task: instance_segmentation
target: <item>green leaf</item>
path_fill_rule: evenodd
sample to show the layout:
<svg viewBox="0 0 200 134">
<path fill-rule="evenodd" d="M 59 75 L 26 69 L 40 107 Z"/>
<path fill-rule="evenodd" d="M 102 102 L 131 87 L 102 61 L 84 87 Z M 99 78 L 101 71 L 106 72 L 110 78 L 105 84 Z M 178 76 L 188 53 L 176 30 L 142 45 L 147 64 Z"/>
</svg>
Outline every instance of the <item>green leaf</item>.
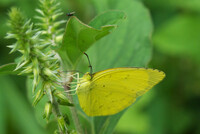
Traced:
<svg viewBox="0 0 200 134">
<path fill-rule="evenodd" d="M 116 128 L 114 127 L 118 124 L 117 123 L 124 112 L 124 111 L 121 112 L 114 115 L 101 117 L 96 117 L 94 118 L 94 122 L 92 122 L 96 125 L 94 125 L 95 129 L 95 133 L 98 134 L 111 134 L 113 132 L 113 128 Z"/>
<path fill-rule="evenodd" d="M 117 24 L 120 20 L 124 20 L 126 17 L 125 13 L 121 11 L 114 10 L 112 11 L 108 11 L 101 14 L 95 17 L 89 24 L 91 26 L 97 29 L 100 29 L 102 26 L 107 25 L 113 25 Z"/>
<path fill-rule="evenodd" d="M 131 66 L 131 67 L 135 66 L 140 67 L 146 67 L 148 62 L 150 61 L 152 50 L 151 41 L 152 27 L 151 19 L 148 11 L 140 2 L 127 0 L 126 2 L 114 1 L 110 0 L 109 4 L 112 5 L 116 5 L 116 7 L 112 7 L 112 9 L 119 9 L 123 11 L 127 14 L 127 19 L 121 24 L 118 27 L 113 33 L 107 36 L 101 40 L 91 47 L 88 53 L 91 61 L 95 71 L 105 70 L 106 69 L 116 67 L 126 67 Z"/>
<path fill-rule="evenodd" d="M 11 119 L 11 121 L 15 121 L 13 123 L 19 132 L 21 134 L 46 134 L 46 133 L 38 124 L 34 116 L 34 114 L 33 110 L 30 106 L 30 103 L 28 103 L 25 96 L 22 96 L 22 95 L 14 84 L 9 77 L 2 77 L 1 75 L 0 80 L 0 82 L 2 87 L 1 91 L 3 95 L 7 105 L 3 108 L 9 110 L 9 119 Z"/>
<path fill-rule="evenodd" d="M 174 3 L 177 7 L 182 8 L 186 10 L 197 11 L 195 12 L 200 12 L 200 1 L 198 0 L 184 0 L 186 1 L 180 0 L 175 0 L 177 1 L 171 0 L 173 4 Z"/>
<path fill-rule="evenodd" d="M 94 0 L 94 2 L 97 7 L 97 11 L 102 12 L 105 10 L 112 9 L 116 10 L 117 9 L 122 11 L 126 13 L 127 17 L 124 23 L 119 24 L 117 29 L 111 34 L 99 41 L 89 49 L 88 54 L 90 58 L 92 65 L 95 71 L 105 70 L 106 69 L 116 67 L 146 67 L 151 58 L 152 51 L 151 40 L 152 30 L 153 28 L 150 15 L 148 10 L 143 6 L 143 4 L 137 1 L 129 0 L 124 1 L 116 0 L 109 0 L 106 2 L 103 0 L 102 1 Z M 96 134 L 99 134 L 99 132 L 103 132 L 105 134 L 111 134 L 117 123 L 120 118 L 124 112 L 122 112 L 115 115 L 110 116 L 106 117 L 94 117 L 94 126 Z"/>
<path fill-rule="evenodd" d="M 114 25 L 102 26 L 100 30 L 98 29 L 93 28 L 85 24 L 79 20 L 74 16 L 68 20 L 65 33 L 63 37 L 63 42 L 59 49 L 57 50 L 61 58 L 63 63 L 64 63 L 65 67 L 69 67 L 68 70 L 69 68 L 73 69 L 75 68 L 80 57 L 90 46 L 98 40 L 110 33 L 110 30 L 116 27 Z"/>
<path fill-rule="evenodd" d="M 161 9 L 166 11 L 166 10 L 170 11 L 168 10 L 182 9 L 180 10 L 185 11 L 200 12 L 200 1 L 198 0 L 161 0 L 163 1 L 158 0 L 148 1 L 150 0 L 145 0 L 145 3 L 154 10 L 160 9 L 161 11 Z M 153 14 L 155 15 L 155 11 Z M 157 11 L 156 11 L 157 13 L 159 12 Z M 162 12 L 162 13 L 166 14 L 163 12 Z"/>
<path fill-rule="evenodd" d="M 195 15 L 180 15 L 171 19 L 164 24 L 158 28 L 153 37 L 154 44 L 156 45 L 157 49 L 161 50 L 160 51 L 169 55 L 176 56 L 184 56 L 199 60 L 200 60 L 199 55 L 199 44 L 200 40 L 199 36 L 200 32 L 200 24 L 199 26 L 200 21 L 200 17 Z"/>
<path fill-rule="evenodd" d="M 0 74 L 13 74 L 17 75 L 19 72 L 20 74 L 20 70 L 14 71 L 17 65 L 18 64 L 12 63 L 8 63 L 10 64 L 7 64 L 0 66 Z"/>
<path fill-rule="evenodd" d="M 1 88 L 0 93 L 0 133 L 2 134 L 6 134 L 6 122 L 7 112 L 8 112 L 6 108 L 5 109 L 6 105 L 6 101 L 5 97 L 3 93 L 3 91 Z M 0 78 L 1 80 L 1 76 Z"/>
<path fill-rule="evenodd" d="M 17 69 L 19 70 L 14 71 L 16 68 L 17 64 L 15 63 L 11 63 L 7 64 L 0 66 L 0 75 L 10 74 L 13 75 L 17 75 L 24 70 L 22 69 L 24 68 Z M 22 74 L 20 75 L 24 75 L 26 74 Z"/>
</svg>

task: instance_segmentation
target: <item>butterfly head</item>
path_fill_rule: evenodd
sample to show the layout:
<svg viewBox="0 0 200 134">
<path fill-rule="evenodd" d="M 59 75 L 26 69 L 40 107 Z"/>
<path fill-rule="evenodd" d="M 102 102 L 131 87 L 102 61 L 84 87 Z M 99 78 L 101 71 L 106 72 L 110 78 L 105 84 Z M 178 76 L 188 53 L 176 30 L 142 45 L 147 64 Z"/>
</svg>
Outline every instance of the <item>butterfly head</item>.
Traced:
<svg viewBox="0 0 200 134">
<path fill-rule="evenodd" d="M 83 82 L 90 81 L 92 78 L 91 74 L 88 72 L 87 73 L 86 72 L 82 78 Z"/>
</svg>

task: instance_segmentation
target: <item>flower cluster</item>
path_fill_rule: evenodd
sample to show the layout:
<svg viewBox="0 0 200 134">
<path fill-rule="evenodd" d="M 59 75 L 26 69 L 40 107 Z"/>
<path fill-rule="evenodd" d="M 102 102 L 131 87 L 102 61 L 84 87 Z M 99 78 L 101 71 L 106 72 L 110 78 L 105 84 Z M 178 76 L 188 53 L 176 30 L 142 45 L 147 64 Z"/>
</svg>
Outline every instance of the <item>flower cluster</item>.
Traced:
<svg viewBox="0 0 200 134">
<path fill-rule="evenodd" d="M 23 16 L 19 9 L 15 8 L 11 8 L 9 15 L 10 19 L 9 24 L 12 29 L 7 35 L 6 38 L 17 40 L 15 43 L 7 47 L 11 48 L 10 54 L 17 51 L 22 55 L 16 59 L 17 66 L 15 70 L 22 70 L 18 75 L 26 75 L 33 79 L 32 92 L 35 94 L 33 104 L 34 106 L 42 99 L 44 95 L 47 95 L 49 99 L 45 106 L 44 118 L 48 120 L 53 110 L 57 118 L 60 130 L 63 132 L 67 130 L 66 124 L 64 120 L 60 120 L 65 118 L 59 110 L 58 106 L 59 102 L 68 106 L 72 106 L 72 105 L 64 94 L 56 88 L 58 87 L 61 80 L 61 77 L 59 72 L 60 68 L 60 62 L 59 57 L 53 48 L 59 45 L 60 41 L 61 42 L 63 30 L 59 27 L 66 21 L 60 20 L 62 21 L 57 21 L 57 19 L 62 13 L 58 7 L 59 3 L 57 4 L 56 0 L 40 0 L 40 9 L 35 10 L 40 14 L 34 18 L 40 21 L 34 25 L 30 20 L 26 20 Z"/>
</svg>

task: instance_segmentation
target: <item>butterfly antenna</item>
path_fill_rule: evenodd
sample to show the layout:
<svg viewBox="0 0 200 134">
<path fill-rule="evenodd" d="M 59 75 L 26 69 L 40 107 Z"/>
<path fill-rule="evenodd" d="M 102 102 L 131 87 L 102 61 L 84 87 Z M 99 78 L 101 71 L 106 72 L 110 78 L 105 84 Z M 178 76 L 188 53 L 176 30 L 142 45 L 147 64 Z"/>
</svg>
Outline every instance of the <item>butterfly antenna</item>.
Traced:
<svg viewBox="0 0 200 134">
<path fill-rule="evenodd" d="M 90 76 L 92 77 L 93 70 L 91 64 L 89 57 L 87 54 L 88 53 L 83 52 L 86 56 L 88 60 L 89 66 L 88 66 L 90 69 Z"/>
</svg>

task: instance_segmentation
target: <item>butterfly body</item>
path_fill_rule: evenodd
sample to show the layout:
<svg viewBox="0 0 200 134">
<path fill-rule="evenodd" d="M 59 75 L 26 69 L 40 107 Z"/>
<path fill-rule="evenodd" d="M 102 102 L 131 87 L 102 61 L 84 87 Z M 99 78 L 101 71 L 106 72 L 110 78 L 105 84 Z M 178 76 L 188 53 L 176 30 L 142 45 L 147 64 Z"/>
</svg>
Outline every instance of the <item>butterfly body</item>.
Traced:
<svg viewBox="0 0 200 134">
<path fill-rule="evenodd" d="M 81 79 L 78 85 L 77 93 L 79 100 L 80 105 L 84 112 L 89 116 L 103 116 L 115 114 L 121 111 L 131 105 L 135 101 L 137 97 L 142 95 L 150 89 L 156 84 L 162 80 L 165 76 L 166 75 L 162 72 L 157 70 L 141 68 L 112 68 L 114 69 L 109 69 L 95 73 L 91 75 L 90 73 L 86 73 Z"/>
</svg>

